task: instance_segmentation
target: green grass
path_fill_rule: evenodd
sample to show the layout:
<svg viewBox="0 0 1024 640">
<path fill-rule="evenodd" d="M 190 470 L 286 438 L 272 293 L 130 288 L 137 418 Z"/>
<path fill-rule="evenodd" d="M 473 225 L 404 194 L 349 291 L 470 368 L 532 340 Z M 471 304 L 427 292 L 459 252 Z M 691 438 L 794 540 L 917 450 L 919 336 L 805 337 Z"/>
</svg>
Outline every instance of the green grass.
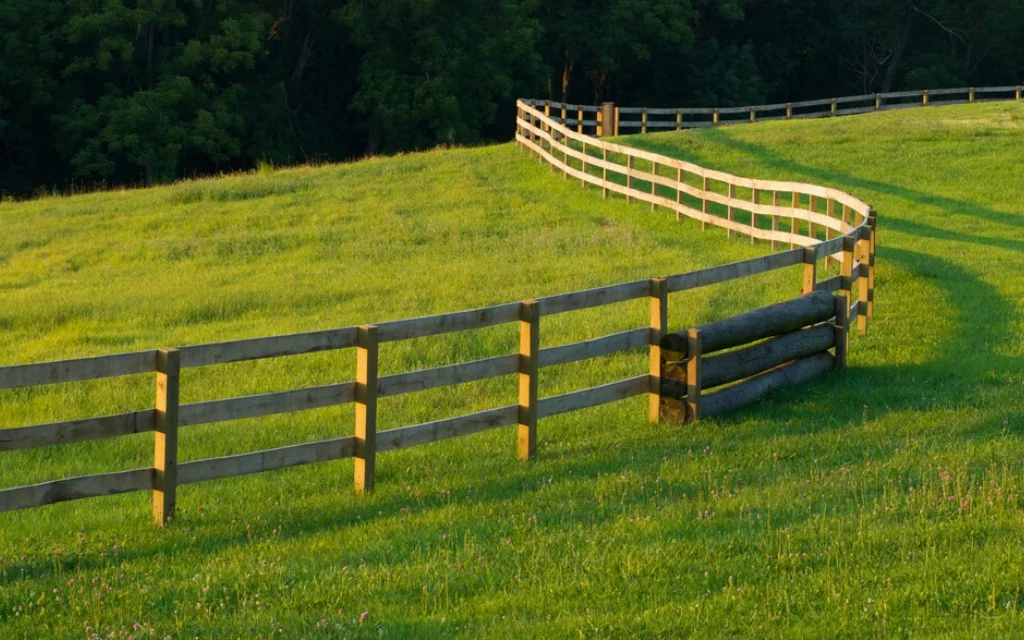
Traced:
<svg viewBox="0 0 1024 640">
<path fill-rule="evenodd" d="M 1017 635 L 1024 622 L 1024 532 L 1024 162 L 1024 105 L 995 104 L 923 109 L 817 121 L 785 122 L 626 138 L 626 142 L 742 175 L 806 181 L 838 187 L 872 203 L 880 213 L 876 317 L 868 337 L 852 340 L 850 370 L 773 396 L 753 408 L 693 425 L 649 425 L 643 397 L 541 421 L 537 462 L 517 463 L 512 428 L 380 456 L 376 494 L 353 496 L 349 460 L 181 488 L 179 521 L 165 531 L 151 527 L 145 493 L 88 500 L 0 515 L 0 632 L 9 637 L 391 637 L 964 637 Z M 183 183 L 171 187 L 0 204 L 0 363 L 15 363 L 316 329 L 449 311 L 688 270 L 760 255 L 766 248 L 613 198 L 556 176 L 510 144 Z M 355 355 L 347 351 L 189 370 L 182 376 L 185 402 L 352 379 Z M 153 376 L 0 392 L 0 426 L 14 426 L 152 406 Z M 189 428 L 182 433 L 181 459 L 197 459 L 351 433 L 351 407 Z M 2 454 L 0 487 L 150 464 L 152 436 Z M 670 325 L 677 329 L 792 296 L 799 291 L 800 271 L 794 269 L 670 297 Z M 382 374 L 512 352 L 517 340 L 515 325 L 383 346 Z M 515 396 L 514 377 L 382 400 L 381 429 L 510 403 Z M 645 325 L 646 301 L 543 319 L 545 347 Z M 638 352 L 543 371 L 542 396 L 645 372 L 646 355 Z"/>
</svg>

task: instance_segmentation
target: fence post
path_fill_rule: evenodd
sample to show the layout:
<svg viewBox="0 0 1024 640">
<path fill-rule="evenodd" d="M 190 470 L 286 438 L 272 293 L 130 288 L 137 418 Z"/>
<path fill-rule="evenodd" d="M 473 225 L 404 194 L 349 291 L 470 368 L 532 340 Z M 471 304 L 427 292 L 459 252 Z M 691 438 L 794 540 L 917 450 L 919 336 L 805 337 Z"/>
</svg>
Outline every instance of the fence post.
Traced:
<svg viewBox="0 0 1024 640">
<path fill-rule="evenodd" d="M 683 191 L 681 187 L 684 182 L 684 172 L 682 168 L 677 168 L 677 178 L 676 201 L 680 206 L 683 202 Z M 676 214 L 677 222 L 681 220 L 682 214 L 677 207 Z"/>
<path fill-rule="evenodd" d="M 858 315 L 857 319 L 858 335 L 863 336 L 867 334 L 867 308 L 869 293 L 869 282 L 868 282 L 870 267 L 870 234 L 868 238 L 861 238 L 857 243 L 857 248 L 858 276 L 857 280 L 858 286 Z"/>
<path fill-rule="evenodd" d="M 378 331 L 377 325 L 363 325 L 358 328 L 356 344 L 357 350 L 357 362 L 355 404 L 355 425 L 354 488 L 357 493 L 370 493 L 374 490 L 375 476 L 378 362 L 379 358 Z"/>
<path fill-rule="evenodd" d="M 798 220 L 795 216 L 790 218 L 790 250 L 796 247 L 795 237 L 799 234 L 799 224 Z M 791 194 L 791 206 L 794 210 L 800 208 L 800 194 L 794 190 Z"/>
<path fill-rule="evenodd" d="M 614 106 L 614 135 L 617 136 L 619 135 L 620 115 L 620 110 L 618 106 Z"/>
<path fill-rule="evenodd" d="M 641 114 L 641 133 L 646 135 L 647 131 L 647 107 L 643 107 Z"/>
<path fill-rule="evenodd" d="M 567 105 L 564 103 L 562 103 L 561 110 L 561 120 L 560 124 L 564 126 L 566 125 L 567 115 Z"/>
<path fill-rule="evenodd" d="M 689 329 L 688 334 L 687 386 L 686 412 L 688 420 L 695 421 L 701 419 L 702 411 L 701 362 L 702 358 L 702 339 L 699 329 Z"/>
<path fill-rule="evenodd" d="M 653 199 L 657 196 L 656 190 L 657 188 L 657 183 L 653 179 L 651 182 L 651 195 L 652 193 L 651 211 L 655 213 L 657 206 Z M 656 176 L 660 175 L 658 166 L 657 162 L 652 162 L 652 173 Z"/>
<path fill-rule="evenodd" d="M 830 115 L 834 117 L 837 113 L 837 107 L 838 103 L 836 98 L 832 98 L 831 101 L 830 111 Z"/>
<path fill-rule="evenodd" d="M 835 327 L 834 331 L 835 343 L 835 353 L 834 368 L 837 370 L 846 368 L 847 364 L 848 338 L 848 297 L 838 294 L 835 298 Z"/>
<path fill-rule="evenodd" d="M 753 207 L 751 213 L 751 230 L 750 237 L 752 246 L 756 243 L 755 240 L 754 230 L 758 229 L 757 222 L 757 214 Z M 760 190 L 752 187 L 752 205 L 760 205 Z"/>
<path fill-rule="evenodd" d="M 682 118 L 683 112 L 681 108 L 676 110 L 676 130 L 682 130 Z M 1020 99 L 1020 89 L 1018 86 L 1018 99 Z"/>
<path fill-rule="evenodd" d="M 629 192 L 632 188 L 632 170 L 634 167 L 634 159 L 632 155 L 627 155 L 627 161 L 626 182 L 627 192 L 626 196 L 628 205 L 632 203 L 632 196 Z"/>
<path fill-rule="evenodd" d="M 602 168 L 602 198 L 607 200 L 608 192 L 607 184 L 608 178 L 608 169 L 607 171 L 608 154 L 607 149 L 602 149 L 602 157 L 604 164 Z"/>
<path fill-rule="evenodd" d="M 923 90 L 922 95 L 922 105 L 926 107 L 929 103 L 929 91 L 927 90 Z"/>
<path fill-rule="evenodd" d="M 803 275 L 802 294 L 808 294 L 814 292 L 816 281 L 816 271 L 817 261 L 816 252 L 813 247 L 804 247 L 803 260 L 804 268 Z"/>
<path fill-rule="evenodd" d="M 1016 88 L 1016 100 L 1020 101 L 1022 98 L 1022 87 L 1023 86 L 1019 85 Z"/>
<path fill-rule="evenodd" d="M 791 119 L 792 117 L 792 104 L 787 102 L 786 107 L 786 119 Z"/>
<path fill-rule="evenodd" d="M 826 215 L 831 218 L 835 218 L 835 200 L 831 198 L 827 198 Z M 834 239 L 835 233 L 830 227 L 826 229 L 826 240 Z M 826 268 L 830 267 L 833 261 L 833 257 L 830 255 L 825 258 Z"/>
<path fill-rule="evenodd" d="M 875 271 L 876 238 L 877 232 L 877 216 L 875 211 L 872 206 L 869 210 L 869 222 L 871 229 L 871 233 L 869 249 L 868 297 L 867 302 L 867 315 L 870 320 L 874 315 L 874 293 Z"/>
<path fill-rule="evenodd" d="M 851 298 L 852 286 L 852 275 L 853 253 L 856 244 L 856 240 L 850 236 L 844 236 L 843 245 L 843 253 L 841 267 L 840 295 L 845 297 L 847 301 Z"/>
<path fill-rule="evenodd" d="M 710 188 L 710 183 L 709 178 L 705 175 L 702 179 L 702 191 L 705 193 L 702 201 L 702 213 L 709 214 L 709 200 L 706 195 Z M 702 231 L 707 229 L 707 222 L 702 219 Z"/>
<path fill-rule="evenodd" d="M 718 123 L 719 125 L 720 118 L 719 109 L 715 108 L 713 112 L 713 124 L 717 125 Z"/>
<path fill-rule="evenodd" d="M 668 299 L 667 280 L 663 278 L 651 278 L 650 283 L 650 330 L 649 363 L 650 389 L 649 394 L 649 421 L 656 424 L 660 418 L 661 396 L 662 360 L 661 343 L 667 331 L 667 313 Z"/>
<path fill-rule="evenodd" d="M 752 123 L 756 122 L 756 110 L 754 106 L 750 106 L 750 122 Z"/>
<path fill-rule="evenodd" d="M 587 165 L 586 158 L 588 157 L 587 150 L 587 144 L 584 140 L 582 143 L 581 153 L 582 152 L 581 166 L 581 170 L 583 174 L 587 174 Z M 587 182 L 585 178 L 581 178 L 581 187 L 586 189 Z"/>
<path fill-rule="evenodd" d="M 881 104 L 881 95 L 877 93 L 874 94 L 875 98 L 875 102 L 874 107 L 875 111 L 876 111 L 880 110 Z"/>
<path fill-rule="evenodd" d="M 809 236 L 817 242 L 817 224 L 809 220 L 808 224 L 809 232 Z M 809 207 L 810 211 L 817 213 L 817 197 L 813 195 L 809 195 Z"/>
<path fill-rule="evenodd" d="M 734 221 L 735 217 L 734 207 L 730 203 L 727 209 L 727 219 L 730 221 Z M 736 188 L 734 184 L 730 183 L 728 186 L 728 197 L 731 199 L 735 198 L 736 192 Z M 727 231 L 727 237 L 731 239 L 734 235 L 734 230 L 730 227 Z"/>
<path fill-rule="evenodd" d="M 544 113 L 546 121 L 550 121 L 550 100 L 545 100 Z M 545 123 L 543 126 L 543 130 L 550 132 L 550 127 Z"/>
<path fill-rule="evenodd" d="M 159 526 L 164 526 L 173 518 L 176 502 L 178 434 L 180 391 L 180 352 L 176 349 L 161 349 L 157 351 L 156 368 L 156 388 L 153 491 L 153 514 L 155 523 Z"/>
<path fill-rule="evenodd" d="M 578 109 L 577 118 L 577 132 L 583 135 L 584 131 L 584 111 L 581 105 Z"/>
<path fill-rule="evenodd" d="M 969 102 L 974 104 L 975 100 L 975 88 L 970 86 L 969 91 Z"/>
<path fill-rule="evenodd" d="M 519 389 L 518 456 L 520 460 L 530 460 L 536 456 L 536 441 L 539 367 L 539 333 L 540 307 L 536 299 L 520 303 Z"/>
<path fill-rule="evenodd" d="M 780 218 L 776 209 L 772 216 L 772 232 L 780 232 Z M 773 190 L 772 203 L 774 207 L 778 208 L 781 203 L 780 195 L 777 190 Z M 774 252 L 778 247 L 778 241 L 774 236 L 771 242 L 771 247 Z"/>
</svg>

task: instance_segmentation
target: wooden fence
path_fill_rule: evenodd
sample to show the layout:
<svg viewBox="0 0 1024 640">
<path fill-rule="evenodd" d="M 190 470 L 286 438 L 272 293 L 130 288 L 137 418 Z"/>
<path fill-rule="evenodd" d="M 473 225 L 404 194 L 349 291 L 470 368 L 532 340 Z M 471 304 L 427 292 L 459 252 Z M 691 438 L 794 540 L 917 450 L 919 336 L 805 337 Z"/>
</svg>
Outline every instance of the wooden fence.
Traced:
<svg viewBox="0 0 1024 640">
<path fill-rule="evenodd" d="M 643 107 L 619 107 L 610 101 L 597 106 L 571 104 L 552 101 L 530 100 L 529 105 L 543 110 L 547 118 L 556 120 L 560 124 L 574 128 L 579 133 L 589 132 L 598 137 L 661 130 L 699 128 L 719 125 L 778 120 L 831 117 L 905 108 L 1011 100 L 1022 100 L 1022 85 L 993 87 L 973 87 L 877 93 L 804 101 L 722 108 L 700 107 L 659 108 Z"/>
<path fill-rule="evenodd" d="M 862 333 L 873 310 L 875 215 L 866 203 L 836 190 L 799 183 L 750 180 L 598 140 L 575 132 L 520 100 L 518 141 L 545 160 L 585 183 L 651 203 L 755 239 L 791 245 L 791 249 L 754 259 L 661 278 L 650 278 L 489 307 L 425 317 L 319 331 L 50 362 L 0 366 L 0 390 L 146 373 L 156 374 L 154 407 L 115 415 L 0 429 L 0 452 L 154 432 L 154 466 L 83 476 L 0 490 L 0 512 L 77 499 L 136 491 L 153 491 L 153 519 L 161 525 L 172 519 L 178 486 L 341 458 L 354 458 L 354 486 L 359 493 L 373 490 L 376 454 L 517 424 L 518 456 L 525 460 L 536 456 L 538 419 L 641 395 L 649 395 L 649 419 L 658 421 L 662 399 L 663 340 L 667 340 L 668 294 L 792 267 L 802 268 L 805 293 L 842 291 L 842 311 L 857 319 Z M 356 379 L 312 388 L 180 404 L 180 373 L 182 369 L 343 349 L 356 350 Z M 354 435 L 241 454 L 179 463 L 178 430 L 209 423 L 348 404 L 355 405 Z M 377 432 L 377 398 L 510 375 L 519 375 L 518 396 L 507 405 L 466 415 Z M 385 343 L 501 325 L 519 324 L 519 353 L 393 375 L 378 376 L 378 346 Z M 578 343 L 541 347 L 541 322 L 547 316 L 639 299 L 650 300 L 649 325 Z M 649 371 L 626 379 L 560 395 L 541 397 L 538 385 L 539 369 L 645 347 L 649 350 Z M 817 262 L 834 257 L 842 262 L 841 276 L 817 281 Z M 683 198 L 702 197 L 702 210 L 691 209 Z M 856 283 L 859 300 L 847 310 L 846 301 Z M 737 189 L 751 190 L 753 199 L 739 200 Z M 642 173 L 635 163 L 655 163 L 651 171 Z M 639 190 L 636 180 L 649 180 L 650 190 Z M 749 213 L 750 224 L 738 219 L 741 209 Z M 685 180 L 697 178 L 702 186 L 696 189 Z"/>
</svg>

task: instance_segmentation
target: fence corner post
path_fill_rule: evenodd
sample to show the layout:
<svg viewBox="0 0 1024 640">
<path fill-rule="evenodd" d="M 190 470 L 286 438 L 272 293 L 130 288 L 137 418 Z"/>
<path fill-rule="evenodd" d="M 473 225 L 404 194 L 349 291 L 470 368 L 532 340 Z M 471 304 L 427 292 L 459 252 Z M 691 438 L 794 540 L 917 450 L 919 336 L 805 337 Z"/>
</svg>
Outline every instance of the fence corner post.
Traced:
<svg viewBox="0 0 1024 640">
<path fill-rule="evenodd" d="M 153 490 L 153 514 L 155 523 L 159 526 L 164 526 L 173 519 L 176 502 L 179 405 L 180 399 L 180 351 L 176 349 L 161 349 L 157 351 L 156 366 L 156 388 Z"/>
<path fill-rule="evenodd" d="M 661 410 L 661 386 L 663 363 L 661 344 L 666 334 L 667 328 L 667 314 L 668 298 L 667 279 L 658 277 L 650 279 L 650 326 L 649 349 L 649 378 L 650 382 L 649 403 L 649 421 L 653 423 L 659 422 Z"/>
<path fill-rule="evenodd" d="M 702 338 L 699 329 L 690 329 L 688 333 L 687 366 L 687 398 L 686 407 L 687 419 L 691 421 L 701 420 L 702 415 L 702 396 L 701 373 L 702 349 Z"/>
<path fill-rule="evenodd" d="M 815 247 L 803 247 L 803 261 L 804 267 L 802 288 L 801 293 L 805 295 L 814 292 L 816 283 L 816 275 L 817 259 Z"/>
<path fill-rule="evenodd" d="M 379 349 L 378 338 L 378 327 L 374 325 L 362 325 L 357 330 L 357 359 L 355 413 L 355 429 L 354 488 L 357 493 L 370 493 L 374 490 L 375 478 L 377 399 Z"/>
<path fill-rule="evenodd" d="M 838 370 L 846 368 L 847 364 L 848 338 L 848 298 L 842 294 L 835 296 L 835 328 L 834 332 L 835 344 L 835 351 L 834 368 Z"/>
<path fill-rule="evenodd" d="M 520 460 L 532 460 L 536 455 L 538 410 L 539 340 L 540 304 L 535 299 L 520 303 L 519 389 L 518 448 L 518 456 Z"/>
</svg>

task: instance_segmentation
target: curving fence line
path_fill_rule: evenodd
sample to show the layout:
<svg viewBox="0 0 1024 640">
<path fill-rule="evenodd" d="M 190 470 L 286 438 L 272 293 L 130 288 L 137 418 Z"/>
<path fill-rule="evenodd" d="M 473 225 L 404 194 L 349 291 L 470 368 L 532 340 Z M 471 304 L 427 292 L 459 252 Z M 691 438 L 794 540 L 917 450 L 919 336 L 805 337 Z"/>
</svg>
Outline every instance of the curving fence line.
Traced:
<svg viewBox="0 0 1024 640">
<path fill-rule="evenodd" d="M 125 413 L 36 425 L 0 428 L 0 453 L 153 432 L 153 466 L 63 479 L 0 490 L 0 512 L 131 491 L 152 491 L 153 521 L 162 526 L 173 517 L 178 486 L 344 458 L 354 458 L 354 485 L 357 493 L 373 490 L 377 454 L 516 424 L 519 459 L 531 460 L 536 454 L 538 420 L 639 395 L 648 395 L 649 419 L 697 419 L 745 404 L 778 386 L 801 382 L 828 369 L 845 367 L 848 331 L 854 317 L 862 334 L 873 311 L 875 214 L 869 205 L 841 191 L 808 184 L 747 179 L 585 136 L 520 100 L 517 140 L 543 161 L 586 184 L 670 210 L 710 225 L 789 249 L 758 258 L 700 270 L 439 315 L 293 334 L 0 367 L 0 390 L 58 384 L 144 373 L 156 374 L 154 405 Z M 183 404 L 179 401 L 182 369 L 346 349 L 355 350 L 356 379 L 317 387 Z M 352 403 L 355 433 L 326 440 L 209 459 L 191 460 L 179 454 L 178 435 L 181 428 Z M 803 270 L 803 294 L 799 298 L 675 334 L 668 331 L 667 313 L 670 294 L 796 266 Z M 503 407 L 377 432 L 377 399 L 514 374 L 518 379 L 518 395 Z M 519 331 L 519 352 L 440 367 L 378 376 L 379 344 L 511 324 Z M 542 347 L 542 319 L 554 315 L 629 301 L 645 300 L 650 308 L 649 325 L 581 342 Z M 538 383 L 540 369 L 637 349 L 649 351 L 649 369 L 626 379 L 555 396 L 542 396 Z M 817 264 L 832 259 L 840 261 L 840 275 L 818 280 Z"/>
</svg>

